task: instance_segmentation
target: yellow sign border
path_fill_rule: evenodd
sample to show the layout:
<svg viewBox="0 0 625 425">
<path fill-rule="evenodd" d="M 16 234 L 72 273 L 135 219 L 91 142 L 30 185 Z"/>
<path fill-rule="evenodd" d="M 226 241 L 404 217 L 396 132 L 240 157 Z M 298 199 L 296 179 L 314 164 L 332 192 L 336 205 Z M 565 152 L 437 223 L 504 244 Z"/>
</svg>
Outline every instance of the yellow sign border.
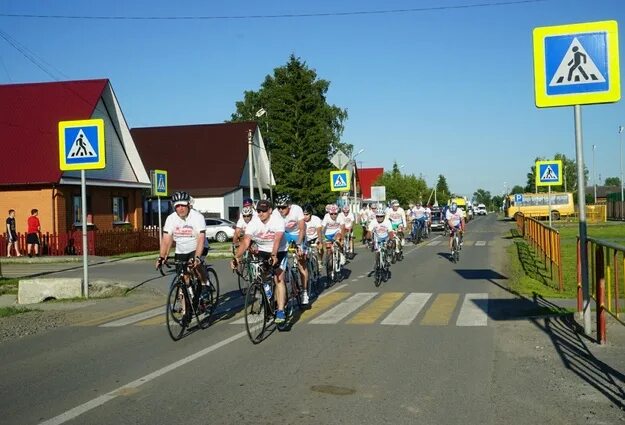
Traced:
<svg viewBox="0 0 625 425">
<path fill-rule="evenodd" d="M 618 102 L 621 96 L 620 82 L 618 27 L 618 21 L 603 21 L 534 28 L 533 34 L 534 71 L 535 91 L 535 103 L 537 107 L 571 106 L 576 105 Z M 602 32 L 606 34 L 609 83 L 610 87 L 607 91 L 599 92 L 552 95 L 547 95 L 546 67 L 544 41 L 546 37 L 561 35 L 571 35 Z"/>
<path fill-rule="evenodd" d="M 535 184 L 538 188 L 538 186 L 558 186 L 563 184 L 563 167 L 562 160 L 542 160 L 540 161 L 536 161 L 535 166 Z M 540 166 L 545 164 L 550 165 L 557 165 L 559 171 L 558 180 L 550 182 L 541 182 L 539 174 Z"/>
<path fill-rule="evenodd" d="M 331 171 L 330 174 L 330 185 L 331 191 L 344 191 L 346 192 L 351 190 L 351 175 L 350 171 L 346 170 L 340 170 L 338 171 Z M 334 185 L 334 181 L 333 176 L 339 174 L 345 174 L 346 176 L 346 180 L 347 186 L 345 187 L 339 188 L 335 188 Z"/>
<path fill-rule="evenodd" d="M 168 195 L 168 172 L 164 170 L 153 170 L 154 175 L 153 190 L 153 195 L 159 197 L 167 197 Z M 164 192 L 159 192 L 157 187 L 158 179 L 158 175 L 165 175 L 166 187 Z"/>
<path fill-rule="evenodd" d="M 104 136 L 104 123 L 103 119 L 91 119 L 87 120 L 61 121 L 58 123 L 59 147 L 59 159 L 60 169 L 64 171 L 99 169 L 104 169 L 106 166 L 105 143 Z M 67 128 L 86 127 L 91 127 L 93 126 L 97 126 L 98 142 L 98 148 L 99 158 L 97 162 L 78 164 L 68 164 L 65 154 L 65 131 Z"/>
</svg>

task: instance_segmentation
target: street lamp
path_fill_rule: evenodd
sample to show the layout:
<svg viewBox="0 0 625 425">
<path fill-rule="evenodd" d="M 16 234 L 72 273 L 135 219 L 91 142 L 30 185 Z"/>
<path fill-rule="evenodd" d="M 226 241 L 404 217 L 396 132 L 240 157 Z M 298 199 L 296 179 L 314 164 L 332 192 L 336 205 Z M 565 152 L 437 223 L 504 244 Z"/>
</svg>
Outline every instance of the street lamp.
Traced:
<svg viewBox="0 0 625 425">
<path fill-rule="evenodd" d="M 357 169 L 356 165 L 355 158 L 365 150 L 366 149 L 362 148 L 356 154 L 352 154 L 351 159 L 351 160 L 353 164 L 353 181 L 354 203 L 354 207 L 356 207 L 357 203 L 357 188 L 356 183 L 357 185 L 356 176 L 356 169 Z"/>
<path fill-rule="evenodd" d="M 594 202 L 596 205 L 597 201 L 597 187 L 596 176 L 595 159 L 595 155 L 596 145 L 594 144 L 592 145 L 593 153 L 593 157 L 592 161 L 593 165 L 593 173 L 594 193 Z"/>
</svg>

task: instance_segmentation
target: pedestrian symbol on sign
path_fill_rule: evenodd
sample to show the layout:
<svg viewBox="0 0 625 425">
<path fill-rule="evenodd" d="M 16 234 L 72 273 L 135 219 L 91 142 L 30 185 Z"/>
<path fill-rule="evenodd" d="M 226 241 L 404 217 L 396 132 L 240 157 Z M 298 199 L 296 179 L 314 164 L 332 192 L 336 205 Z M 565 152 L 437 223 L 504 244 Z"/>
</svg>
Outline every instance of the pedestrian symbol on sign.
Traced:
<svg viewBox="0 0 625 425">
<path fill-rule="evenodd" d="M 158 182 L 157 186 L 158 188 L 158 192 L 166 192 L 167 188 L 166 189 L 165 179 L 165 175 L 163 174 L 158 174 Z"/>
<path fill-rule="evenodd" d="M 550 165 L 547 165 L 547 166 L 541 177 L 542 182 L 543 181 L 557 181 L 558 177 L 555 173 Z"/>
<path fill-rule="evenodd" d="M 88 158 L 89 157 L 96 157 L 93 147 L 85 134 L 82 129 L 80 129 L 72 145 L 72 147 L 69 153 L 69 158 L 80 157 Z"/>
<path fill-rule="evenodd" d="M 587 53 L 576 36 L 571 43 L 550 82 L 549 86 L 555 86 L 594 83 L 604 83 L 605 79 L 593 60 Z"/>
<path fill-rule="evenodd" d="M 344 187 L 347 185 L 342 175 L 341 174 L 337 174 L 334 181 L 334 186 L 338 188 L 339 187 Z"/>
</svg>

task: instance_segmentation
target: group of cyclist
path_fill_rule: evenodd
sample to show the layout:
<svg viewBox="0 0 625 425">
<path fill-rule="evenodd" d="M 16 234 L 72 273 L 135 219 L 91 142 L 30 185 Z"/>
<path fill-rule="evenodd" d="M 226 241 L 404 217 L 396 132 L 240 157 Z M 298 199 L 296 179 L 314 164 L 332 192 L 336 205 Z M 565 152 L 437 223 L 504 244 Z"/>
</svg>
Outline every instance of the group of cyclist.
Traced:
<svg viewBox="0 0 625 425">
<path fill-rule="evenodd" d="M 303 289 L 301 300 L 302 305 L 309 305 L 307 258 L 311 246 L 316 246 L 321 253 L 323 241 L 337 241 L 341 247 L 346 234 L 351 233 L 355 218 L 347 206 L 341 209 L 335 204 L 326 205 L 326 213 L 323 219 L 315 215 L 312 205 L 307 204 L 302 207 L 293 203 L 289 195 L 280 195 L 275 202 L 275 210 L 269 200 L 259 200 L 255 206 L 250 198 L 244 199 L 242 214 L 236 225 L 233 243 L 236 247 L 231 267 L 236 268 L 245 253 L 253 242 L 257 247 L 259 257 L 263 260 L 269 260 L 273 266 L 276 279 L 275 294 L 277 305 L 275 322 L 279 324 L 286 320 L 284 309 L 286 301 L 286 290 L 284 278 L 284 272 L 286 268 L 288 245 L 294 245 L 297 253 L 297 263 Z M 345 256 L 341 251 L 341 264 L 345 265 Z"/>
<path fill-rule="evenodd" d="M 347 204 L 340 209 L 336 204 L 327 204 L 323 219 L 315 215 L 311 204 L 306 204 L 303 208 L 293 203 L 289 195 L 281 195 L 275 201 L 275 210 L 269 200 L 259 200 L 255 205 L 250 197 L 244 200 L 240 218 L 237 223 L 233 240 L 236 248 L 231 266 L 235 269 L 253 242 L 260 258 L 270 262 L 274 268 L 277 308 L 275 322 L 282 323 L 287 319 L 284 310 L 286 299 L 286 289 L 284 279 L 284 272 L 286 268 L 288 245 L 292 244 L 296 247 L 298 267 L 303 288 L 301 300 L 303 305 L 309 305 L 307 259 L 310 247 L 316 245 L 320 253 L 325 241 L 338 241 L 341 265 L 345 264 L 343 240 L 348 239 L 353 253 L 353 227 L 356 221 Z M 199 267 L 207 250 L 206 228 L 203 215 L 193 208 L 193 199 L 188 193 L 183 191 L 172 194 L 174 212 L 168 216 L 163 227 L 163 235 L 156 267 L 160 267 L 165 262 L 173 242 L 176 242 L 175 257 L 177 263 L 190 263 L 202 282 L 203 290 L 207 290 L 207 277 L 203 267 Z M 366 224 L 365 239 L 373 242 L 372 250 L 379 243 L 395 239 L 397 234 L 401 235 L 407 224 L 407 215 L 397 200 L 392 200 L 389 207 L 373 204 L 359 212 L 360 222 Z M 464 219 L 462 210 L 453 202 L 444 213 L 450 229 L 464 231 Z M 417 203 L 409 205 L 408 216 L 413 222 L 421 220 L 426 226 L 432 211 Z M 395 247 L 398 253 L 404 240 L 400 238 Z"/>
</svg>

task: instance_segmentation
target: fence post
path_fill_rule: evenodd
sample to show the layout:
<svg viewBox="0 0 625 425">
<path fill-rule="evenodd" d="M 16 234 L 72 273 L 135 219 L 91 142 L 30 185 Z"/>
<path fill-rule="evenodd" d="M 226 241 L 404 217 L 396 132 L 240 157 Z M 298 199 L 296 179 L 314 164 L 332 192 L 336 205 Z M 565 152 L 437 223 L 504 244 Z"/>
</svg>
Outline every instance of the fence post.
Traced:
<svg viewBox="0 0 625 425">
<path fill-rule="evenodd" d="M 604 261 L 603 247 L 599 246 L 596 246 L 595 251 L 595 268 L 596 290 L 596 300 L 597 304 L 596 311 L 597 319 L 596 317 L 597 325 L 597 342 L 602 345 L 607 343 L 606 326 L 605 299 L 605 294 Z"/>
</svg>

